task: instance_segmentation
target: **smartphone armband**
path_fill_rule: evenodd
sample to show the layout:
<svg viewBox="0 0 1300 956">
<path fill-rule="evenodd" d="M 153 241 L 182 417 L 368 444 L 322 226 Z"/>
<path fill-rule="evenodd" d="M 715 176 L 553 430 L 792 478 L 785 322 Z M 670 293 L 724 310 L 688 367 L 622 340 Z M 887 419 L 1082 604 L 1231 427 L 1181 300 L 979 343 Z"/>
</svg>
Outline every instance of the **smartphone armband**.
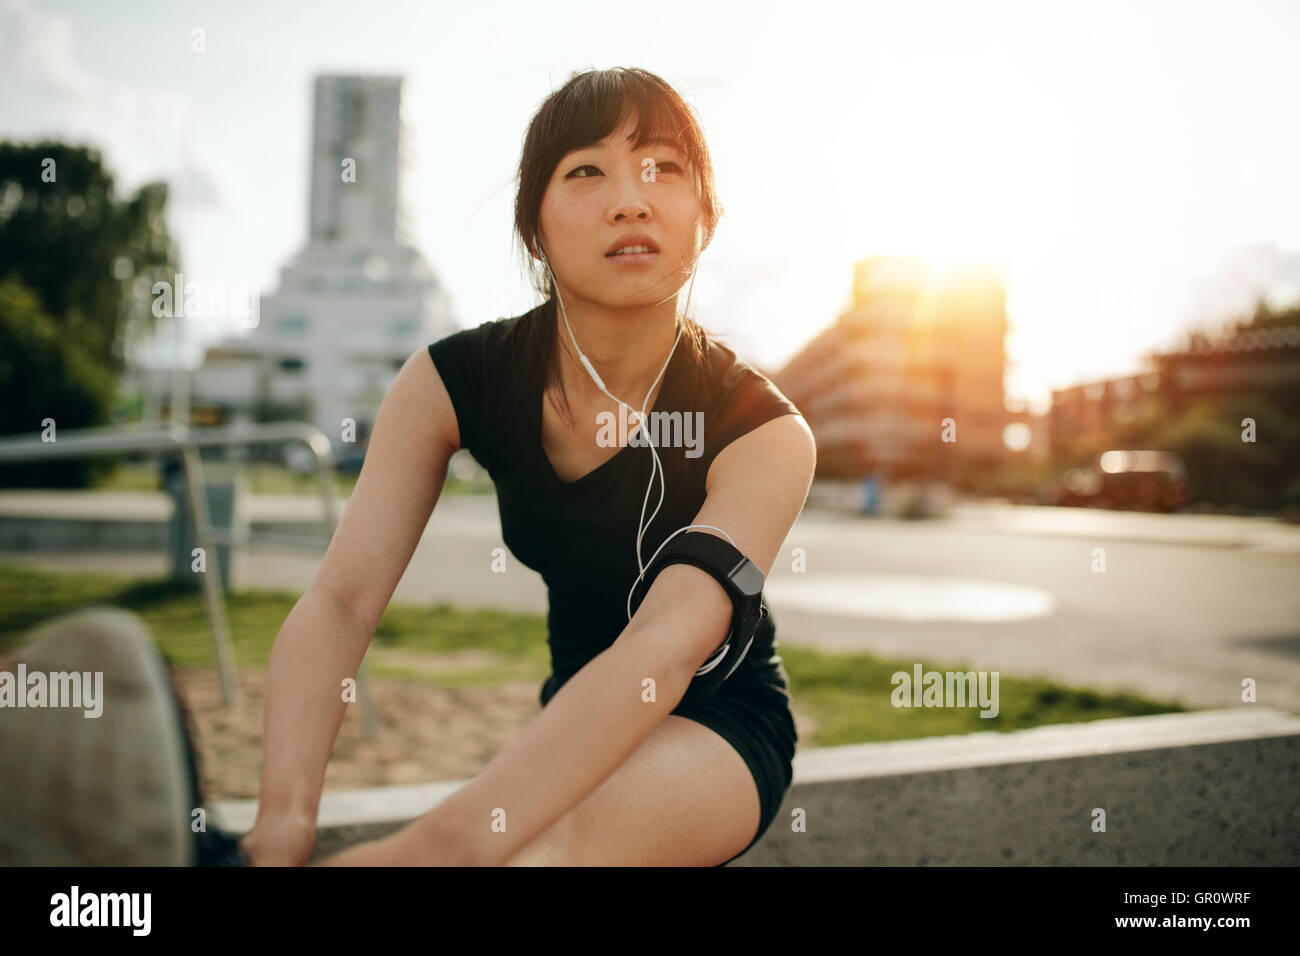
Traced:
<svg viewBox="0 0 1300 956">
<path fill-rule="evenodd" d="M 759 624 L 767 613 L 762 603 L 763 574 L 746 556 L 724 539 L 707 533 L 690 531 L 674 537 L 658 554 L 634 589 L 632 600 L 633 615 L 644 599 L 658 573 L 671 564 L 684 563 L 698 567 L 712 575 L 730 596 L 733 604 L 733 614 L 729 633 L 723 642 L 696 672 L 682 701 L 708 700 L 735 671 L 749 651 Z"/>
</svg>

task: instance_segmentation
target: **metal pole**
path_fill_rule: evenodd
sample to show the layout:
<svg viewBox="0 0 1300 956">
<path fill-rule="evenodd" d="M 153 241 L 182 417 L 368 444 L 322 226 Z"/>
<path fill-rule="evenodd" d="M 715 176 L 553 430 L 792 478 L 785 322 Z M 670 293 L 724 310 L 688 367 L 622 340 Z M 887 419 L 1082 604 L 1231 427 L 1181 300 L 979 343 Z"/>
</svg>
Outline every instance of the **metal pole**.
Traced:
<svg viewBox="0 0 1300 956">
<path fill-rule="evenodd" d="M 175 320 L 175 333 L 174 344 L 175 352 L 172 370 L 172 381 L 170 419 L 170 423 L 186 426 L 190 425 L 190 398 L 186 370 L 182 361 L 182 324 L 178 316 Z M 180 295 L 184 290 L 177 290 Z"/>
<path fill-rule="evenodd" d="M 237 705 L 241 698 L 223 597 L 221 593 L 221 571 L 220 560 L 210 524 L 207 498 L 198 449 L 186 446 L 182 453 L 197 541 L 205 554 L 204 592 L 213 638 L 214 649 L 220 674 L 224 704 L 228 707 Z"/>
<path fill-rule="evenodd" d="M 131 429 L 118 426 L 96 427 L 65 432 L 56 443 L 46 443 L 34 437 L 0 437 L 0 464 L 48 458 L 90 457 L 126 451 L 182 452 L 197 541 L 220 575 L 220 561 L 211 524 L 198 449 L 262 443 L 281 444 L 293 440 L 306 444 L 315 459 L 320 483 L 327 548 L 336 526 L 332 470 L 328 461 L 331 451 L 328 438 L 315 427 L 305 423 L 286 422 L 253 427 L 239 426 L 217 429 L 190 429 L 172 421 L 164 428 Z M 226 706 L 240 699 L 229 629 L 219 582 L 205 573 L 205 594 Z M 377 719 L 369 691 L 369 678 L 364 659 L 357 672 L 367 739 L 377 738 Z"/>
</svg>

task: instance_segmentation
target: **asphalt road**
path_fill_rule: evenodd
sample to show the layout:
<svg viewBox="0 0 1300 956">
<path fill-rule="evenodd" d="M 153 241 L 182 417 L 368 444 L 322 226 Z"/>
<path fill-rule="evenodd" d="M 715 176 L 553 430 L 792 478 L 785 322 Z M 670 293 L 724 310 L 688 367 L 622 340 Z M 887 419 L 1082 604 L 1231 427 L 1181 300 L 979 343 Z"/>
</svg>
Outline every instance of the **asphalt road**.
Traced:
<svg viewBox="0 0 1300 956">
<path fill-rule="evenodd" d="M 765 589 L 781 642 L 837 652 L 868 650 L 939 670 L 966 668 L 1037 676 L 1104 690 L 1129 690 L 1196 708 L 1242 706 L 1242 681 L 1252 677 L 1260 705 L 1300 712 L 1300 528 L 1265 519 L 1218 516 L 1164 516 L 974 503 L 958 506 L 948 518 L 913 523 L 806 509 L 790 533 Z M 493 548 L 502 547 L 494 497 L 443 497 L 394 595 L 397 601 L 426 604 L 440 601 L 545 612 L 547 596 L 540 577 L 505 554 L 506 572 L 492 572 Z M 165 573 L 163 554 L 0 553 L 0 560 L 40 567 L 93 570 L 135 576 Z M 258 547 L 245 554 L 241 580 L 298 592 L 309 584 L 320 561 L 317 554 Z M 304 504 L 262 500 L 261 511 L 313 514 L 319 504 L 304 498 Z"/>
</svg>

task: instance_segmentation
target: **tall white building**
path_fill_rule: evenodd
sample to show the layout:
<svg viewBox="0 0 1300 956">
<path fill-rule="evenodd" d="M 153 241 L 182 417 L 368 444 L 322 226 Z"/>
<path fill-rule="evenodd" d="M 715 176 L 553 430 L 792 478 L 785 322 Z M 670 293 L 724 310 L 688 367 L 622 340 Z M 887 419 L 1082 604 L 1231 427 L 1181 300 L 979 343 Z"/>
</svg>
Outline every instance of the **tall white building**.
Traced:
<svg viewBox="0 0 1300 956">
<path fill-rule="evenodd" d="M 259 323 L 249 336 L 232 338 L 209 349 L 194 378 L 194 402 L 221 405 L 229 419 L 253 419 L 268 412 L 278 418 L 306 418 L 328 435 L 337 452 L 348 449 L 342 440 L 345 419 L 355 421 L 359 443 L 372 425 L 380 403 L 401 364 L 412 352 L 456 330 L 446 292 L 419 251 L 411 245 L 404 221 L 402 184 L 403 136 L 400 77 L 317 76 L 315 83 L 314 120 L 307 244 L 281 268 L 279 290 L 261 297 Z"/>
<path fill-rule="evenodd" d="M 315 84 L 311 178 L 308 238 L 313 241 L 388 242 L 399 236 L 398 219 L 404 134 L 401 122 L 401 78 L 377 78 L 318 76 Z M 346 167 L 349 158 L 356 166 L 350 173 Z"/>
</svg>

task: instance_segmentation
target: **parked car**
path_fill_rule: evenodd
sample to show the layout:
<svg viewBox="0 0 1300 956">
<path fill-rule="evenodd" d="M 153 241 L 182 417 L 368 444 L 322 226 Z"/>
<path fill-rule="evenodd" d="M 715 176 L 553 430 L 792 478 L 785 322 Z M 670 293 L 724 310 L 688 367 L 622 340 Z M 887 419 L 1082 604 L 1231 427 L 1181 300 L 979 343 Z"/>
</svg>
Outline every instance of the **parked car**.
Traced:
<svg viewBox="0 0 1300 956">
<path fill-rule="evenodd" d="M 285 465 L 293 475 L 314 475 L 316 471 L 315 459 L 305 447 L 296 444 L 286 446 L 284 453 Z M 348 448 L 341 452 L 334 453 L 332 463 L 334 471 L 339 474 L 359 475 L 365 457 L 366 447 Z"/>
<path fill-rule="evenodd" d="M 362 469 L 366 452 L 365 448 L 349 449 L 340 454 L 335 461 L 335 471 L 340 474 L 359 475 Z"/>
<path fill-rule="evenodd" d="M 1096 463 L 1087 467 L 1070 469 L 1058 480 L 1049 485 L 1040 498 L 1043 504 L 1069 506 L 1088 506 L 1105 508 L 1168 512 L 1176 511 L 1188 503 L 1190 494 L 1185 465 L 1177 454 L 1165 451 L 1147 450 L 1110 450 L 1100 454 Z"/>
</svg>

